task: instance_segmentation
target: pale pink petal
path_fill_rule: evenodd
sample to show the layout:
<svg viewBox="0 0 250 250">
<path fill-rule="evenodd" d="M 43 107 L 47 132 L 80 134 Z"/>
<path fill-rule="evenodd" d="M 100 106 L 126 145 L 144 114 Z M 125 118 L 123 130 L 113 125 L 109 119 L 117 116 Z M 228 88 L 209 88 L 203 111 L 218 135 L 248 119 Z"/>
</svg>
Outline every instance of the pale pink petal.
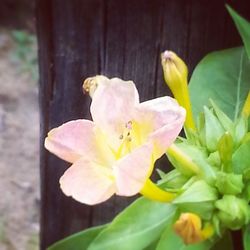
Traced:
<svg viewBox="0 0 250 250">
<path fill-rule="evenodd" d="M 170 97 L 161 97 L 148 101 L 144 102 L 138 105 L 137 110 L 137 119 L 139 123 L 144 124 L 151 124 L 151 126 L 147 126 L 152 129 L 147 131 L 148 134 L 143 136 L 148 140 L 152 141 L 156 147 L 157 152 L 154 152 L 154 157 L 158 158 L 165 153 L 168 146 L 173 143 L 176 138 L 180 132 L 183 126 L 185 119 L 186 110 L 179 105 L 176 100 Z"/>
<path fill-rule="evenodd" d="M 60 179 L 60 183 L 62 191 L 68 196 L 72 196 L 76 200 L 82 203 L 90 205 L 94 205 L 105 201 L 111 197 L 115 192 L 116 189 L 112 173 L 112 169 L 99 165 L 92 161 L 86 160 L 81 158 L 72 165 L 64 174 Z"/>
<path fill-rule="evenodd" d="M 154 150 L 154 158 L 155 160 L 159 158 L 165 153 L 166 153 L 168 147 L 174 142 L 181 130 L 183 125 L 183 122 L 177 119 L 176 121 L 166 125 L 159 129 L 149 135 L 149 141 L 151 141 L 153 142 L 155 147 Z"/>
<path fill-rule="evenodd" d="M 152 161 L 152 145 L 148 144 L 139 147 L 135 149 L 130 153 L 118 161 L 117 162 L 114 167 L 114 174 L 115 176 L 117 189 L 116 194 L 124 196 L 132 196 L 138 193 L 143 187 L 147 179 L 150 175 L 152 171 L 153 162 Z"/>
<path fill-rule="evenodd" d="M 127 122 L 129 122 L 134 111 L 134 107 L 139 103 L 139 99 L 137 90 L 134 83 L 131 81 L 124 81 L 118 78 L 111 78 L 108 83 L 103 84 L 99 84 L 93 95 L 91 106 L 91 112 L 94 123 L 106 133 L 112 136 L 112 135 L 119 136 L 123 131 Z"/>
<path fill-rule="evenodd" d="M 94 131 L 94 122 L 87 120 L 74 120 L 76 121 L 71 121 L 51 130 L 48 134 L 48 136 L 45 140 L 45 147 L 51 152 L 64 160 L 69 162 L 73 162 L 83 156 L 87 158 L 97 158 L 97 153 L 95 136 Z"/>
</svg>

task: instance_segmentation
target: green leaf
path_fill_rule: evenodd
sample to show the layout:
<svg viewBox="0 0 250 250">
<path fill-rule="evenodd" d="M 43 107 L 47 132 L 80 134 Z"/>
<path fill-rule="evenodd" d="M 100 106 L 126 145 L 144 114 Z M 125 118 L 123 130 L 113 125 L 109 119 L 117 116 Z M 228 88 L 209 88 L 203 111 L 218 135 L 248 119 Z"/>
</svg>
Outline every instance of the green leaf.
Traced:
<svg viewBox="0 0 250 250">
<path fill-rule="evenodd" d="M 47 250 L 76 250 L 74 249 L 81 250 L 85 250 L 87 249 L 89 245 L 100 232 L 108 226 L 106 225 L 101 225 L 103 226 L 99 226 L 88 229 L 78 233 L 72 235 L 57 242 L 50 246 Z"/>
<path fill-rule="evenodd" d="M 250 224 L 249 224 L 244 228 L 243 233 L 243 238 L 244 250 L 250 250 Z"/>
<path fill-rule="evenodd" d="M 242 174 L 245 169 L 250 168 L 250 156 L 249 158 L 250 152 L 250 141 L 247 141 L 246 143 L 239 145 L 241 146 L 237 149 L 233 155 L 232 159 L 232 163 L 233 167 L 235 173 L 240 174 Z"/>
<path fill-rule="evenodd" d="M 184 212 L 194 213 L 198 215 L 200 217 L 205 220 L 210 220 L 212 216 L 214 209 L 214 202 L 212 201 L 209 201 L 205 202 L 193 202 L 178 204 L 178 207 L 181 212 L 186 213 Z"/>
<path fill-rule="evenodd" d="M 198 65 L 195 69 L 191 78 L 189 86 L 192 105 L 195 117 L 202 111 L 204 105 L 209 106 L 209 99 L 214 100 L 219 107 L 229 118 L 236 120 L 241 110 L 250 88 L 250 62 L 246 55 L 245 50 L 241 47 L 239 48 L 234 48 L 208 54 Z"/>
<path fill-rule="evenodd" d="M 247 53 L 248 55 L 249 60 L 250 58 L 250 22 L 249 22 L 242 17 L 228 5 L 226 5 L 227 9 L 231 16 L 239 32 L 244 44 Z"/>
<path fill-rule="evenodd" d="M 210 102 L 218 119 L 226 132 L 227 131 L 231 133 L 232 133 L 233 125 L 233 123 L 231 119 L 218 107 L 212 99 L 210 99 Z"/>
<path fill-rule="evenodd" d="M 141 250 L 145 248 L 159 238 L 162 232 L 167 225 L 172 222 L 172 219 L 176 211 L 176 207 L 170 204 L 162 203 L 157 202 L 148 200 L 145 198 L 140 198 L 131 205 L 121 212 L 105 230 L 101 232 L 88 248 L 88 250 L 101 250 L 105 249 L 112 250 Z"/>
<path fill-rule="evenodd" d="M 182 193 L 182 194 L 172 201 L 173 204 L 177 204 L 193 202 L 198 202 L 213 201 L 217 199 L 217 194 L 216 189 L 207 184 L 204 180 L 199 180 L 195 182 Z"/>
<path fill-rule="evenodd" d="M 205 124 L 205 138 L 207 147 L 210 152 L 214 152 L 216 151 L 218 142 L 223 134 L 224 134 L 224 130 L 221 124 L 217 118 L 213 113 L 211 110 L 210 110 L 205 106 L 204 105 Z"/>
<path fill-rule="evenodd" d="M 240 143 L 241 143 L 242 139 L 244 138 L 248 131 L 248 120 L 243 116 L 241 116 L 237 121 L 235 125 L 234 132 L 234 134 L 236 145 Z"/>
</svg>

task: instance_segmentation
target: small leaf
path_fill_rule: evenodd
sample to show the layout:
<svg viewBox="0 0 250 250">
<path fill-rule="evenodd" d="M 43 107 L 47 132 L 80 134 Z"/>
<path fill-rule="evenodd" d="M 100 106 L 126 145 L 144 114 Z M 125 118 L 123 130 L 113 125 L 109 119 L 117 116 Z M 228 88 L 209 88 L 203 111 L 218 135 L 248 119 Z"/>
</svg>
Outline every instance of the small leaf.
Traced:
<svg viewBox="0 0 250 250">
<path fill-rule="evenodd" d="M 250 168 L 250 141 L 245 142 L 247 143 L 241 144 L 241 145 L 235 152 L 233 155 L 232 160 L 232 165 L 235 173 L 240 174 L 242 174 L 245 169 Z"/>
<path fill-rule="evenodd" d="M 242 39 L 248 55 L 249 60 L 250 58 L 250 22 L 249 22 L 242 17 L 228 5 L 226 5 L 227 9 L 231 16 L 239 32 Z"/>
<path fill-rule="evenodd" d="M 145 198 L 140 198 L 131 205 L 121 212 L 105 230 L 101 232 L 88 248 L 88 250 L 101 250 L 105 249 L 112 250 L 141 250 L 145 248 L 154 242 L 159 237 L 166 226 L 171 222 L 176 210 L 175 206 L 170 204 L 162 203 L 157 202 L 148 200 Z"/>
<path fill-rule="evenodd" d="M 204 105 L 205 123 L 205 135 L 206 145 L 208 149 L 210 152 L 214 152 L 216 151 L 218 142 L 221 137 L 224 133 L 224 130 L 216 116 L 215 116 L 211 110 L 210 110 L 205 106 Z"/>
<path fill-rule="evenodd" d="M 179 208 L 181 212 L 187 212 L 196 214 L 200 217 L 205 220 L 209 220 L 211 219 L 214 208 L 214 202 L 212 201 L 208 201 L 206 202 L 193 202 L 178 204 L 178 208 Z"/>
<path fill-rule="evenodd" d="M 103 226 L 94 227 L 75 234 L 74 234 L 59 241 L 50 246 L 47 250 L 72 250 L 70 249 L 86 250 L 88 246 L 101 231 L 107 227 L 107 225 L 101 225 Z"/>
<path fill-rule="evenodd" d="M 158 183 L 160 186 L 161 187 L 167 189 L 171 188 L 174 189 L 180 189 L 188 180 L 188 178 L 180 173 L 180 172 L 175 169 L 166 174 L 165 175 Z"/>
<path fill-rule="evenodd" d="M 248 121 L 244 116 L 240 116 L 235 125 L 234 132 L 234 137 L 236 144 L 239 144 L 247 133 L 248 129 Z"/>
<path fill-rule="evenodd" d="M 204 180 L 199 180 L 195 182 L 188 188 L 182 194 L 172 201 L 173 204 L 177 204 L 193 202 L 198 202 L 213 201 L 217 199 L 217 194 L 216 189 L 207 184 Z"/>
<path fill-rule="evenodd" d="M 230 132 L 231 133 L 232 133 L 233 125 L 233 123 L 231 119 L 218 107 L 212 99 L 210 99 L 210 102 L 213 108 L 218 119 L 225 130 L 226 131 Z"/>
</svg>

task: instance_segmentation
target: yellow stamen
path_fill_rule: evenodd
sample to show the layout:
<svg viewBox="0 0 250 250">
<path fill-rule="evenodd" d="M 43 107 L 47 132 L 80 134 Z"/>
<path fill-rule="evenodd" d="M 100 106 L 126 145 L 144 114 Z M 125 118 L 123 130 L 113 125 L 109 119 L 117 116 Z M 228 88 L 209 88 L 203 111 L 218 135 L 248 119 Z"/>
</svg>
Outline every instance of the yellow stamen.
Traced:
<svg viewBox="0 0 250 250">
<path fill-rule="evenodd" d="M 244 104 L 242 111 L 242 115 L 245 115 L 243 116 L 249 117 L 250 115 L 250 91 L 249 91 L 248 95 Z"/>
<path fill-rule="evenodd" d="M 161 189 L 149 179 L 148 179 L 145 184 L 144 186 L 140 192 L 143 196 L 152 200 L 163 202 L 169 202 L 173 200 L 176 196 L 176 194 L 168 192 L 165 191 Z"/>
<path fill-rule="evenodd" d="M 165 81 L 171 90 L 174 96 L 181 106 L 183 106 L 186 110 L 186 118 L 185 125 L 186 127 L 191 129 L 196 130 L 196 129 L 193 117 L 187 82 L 188 82 L 188 70 L 186 65 L 174 52 L 170 51 L 165 51 L 162 55 L 162 64 L 164 75 L 164 77 Z"/>
</svg>

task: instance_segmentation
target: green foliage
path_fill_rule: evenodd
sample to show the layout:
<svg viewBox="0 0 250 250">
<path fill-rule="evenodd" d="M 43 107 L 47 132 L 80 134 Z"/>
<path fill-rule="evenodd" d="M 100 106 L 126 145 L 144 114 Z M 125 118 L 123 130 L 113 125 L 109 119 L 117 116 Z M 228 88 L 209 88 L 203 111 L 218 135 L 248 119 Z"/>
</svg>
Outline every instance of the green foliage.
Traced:
<svg viewBox="0 0 250 250">
<path fill-rule="evenodd" d="M 170 204 L 162 203 L 157 202 L 148 200 L 144 198 L 140 198 L 128 207 L 116 217 L 110 225 L 98 235 L 98 237 L 93 241 L 88 250 L 101 250 L 105 249 L 114 250 L 120 249 L 118 250 L 139 250 L 143 249 L 152 243 L 159 238 L 162 232 L 167 225 L 171 222 L 176 210 L 175 206 Z"/>
<path fill-rule="evenodd" d="M 89 245 L 99 233 L 107 227 L 107 225 L 103 225 L 103 226 L 94 227 L 75 234 L 57 242 L 49 247 L 48 250 L 85 250 L 87 249 Z"/>
<path fill-rule="evenodd" d="M 221 194 L 225 194 L 234 195 L 241 193 L 243 189 L 244 185 L 242 177 L 242 175 L 238 175 L 230 173 L 231 174 L 227 174 L 223 172 L 218 172 L 218 174 L 215 185 L 218 189 Z"/>
<path fill-rule="evenodd" d="M 193 110 L 196 118 L 203 109 L 203 105 L 209 106 L 209 99 L 215 100 L 220 109 L 230 118 L 236 120 L 239 115 L 250 88 L 250 62 L 246 54 L 244 49 L 241 47 L 211 53 L 206 56 L 196 67 L 192 75 L 189 86 Z"/>
<path fill-rule="evenodd" d="M 250 22 L 249 22 L 242 17 L 228 5 L 226 5 L 227 8 L 240 34 L 244 44 L 249 60 L 250 58 Z"/>
<path fill-rule="evenodd" d="M 14 30 L 16 31 L 12 31 L 12 36 L 15 43 L 15 50 L 13 54 L 13 60 L 19 64 L 20 66 L 20 71 L 22 72 L 26 72 L 30 73 L 32 78 L 35 80 L 39 79 L 38 78 L 38 69 L 37 48 L 37 44 L 36 37 L 33 35 L 25 31 L 20 31 Z"/>
<path fill-rule="evenodd" d="M 232 160 L 233 164 L 234 172 L 238 174 L 242 174 L 246 169 L 250 169 L 250 149 L 250 140 L 240 146 L 235 152 L 233 155 Z"/>
<path fill-rule="evenodd" d="M 213 201 L 217 199 L 217 193 L 215 189 L 209 185 L 203 180 L 200 180 L 196 181 L 190 186 L 172 202 L 175 204 L 179 204 L 189 202 L 198 202 Z"/>
</svg>

